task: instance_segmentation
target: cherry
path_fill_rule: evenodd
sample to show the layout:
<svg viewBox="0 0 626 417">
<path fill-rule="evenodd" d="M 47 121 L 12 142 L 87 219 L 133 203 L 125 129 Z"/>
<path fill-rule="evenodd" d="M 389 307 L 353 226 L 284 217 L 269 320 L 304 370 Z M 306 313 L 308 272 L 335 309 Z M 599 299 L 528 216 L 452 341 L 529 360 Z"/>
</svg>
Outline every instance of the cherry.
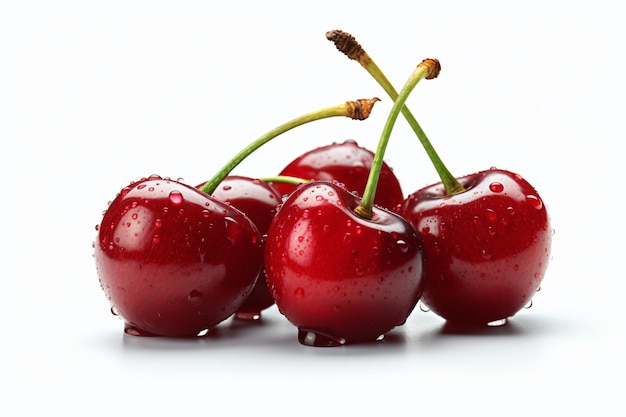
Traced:
<svg viewBox="0 0 626 417">
<path fill-rule="evenodd" d="M 354 140 L 348 140 L 341 143 L 334 143 L 316 148 L 303 154 L 292 161 L 280 172 L 280 176 L 291 176 L 300 178 L 313 179 L 335 180 L 343 183 L 348 190 L 355 192 L 360 192 L 365 188 L 374 156 L 373 152 L 361 146 Z M 398 205 L 404 198 L 400 183 L 393 171 L 384 161 L 380 174 L 378 190 L 375 199 L 377 205 L 388 208 L 392 208 Z M 284 195 L 291 193 L 297 186 L 286 183 L 275 183 L 275 188 Z"/>
<path fill-rule="evenodd" d="M 269 183 L 258 179 L 240 176 L 227 176 L 212 193 L 212 197 L 231 205 L 246 214 L 256 226 L 263 237 L 266 235 L 269 225 L 277 210 L 277 206 L 282 202 L 280 193 Z M 264 273 L 258 280 L 251 293 L 235 313 L 235 317 L 241 319 L 260 319 L 261 311 L 273 305 L 274 300 L 269 292 Z"/>
<path fill-rule="evenodd" d="M 265 249 L 265 268 L 271 292 L 281 313 L 298 328 L 298 339 L 301 344 L 312 346 L 337 346 L 347 343 L 365 342 L 378 340 L 393 328 L 405 322 L 419 300 L 423 289 L 422 260 L 418 235 L 412 225 L 397 214 L 374 205 L 374 198 L 385 151 L 393 125 L 403 104 L 402 100 L 396 100 L 382 134 L 362 198 L 350 192 L 338 182 L 318 180 L 300 186 L 289 195 L 270 224 Z M 419 64 L 416 78 L 431 77 L 436 71 L 433 60 Z"/>
<path fill-rule="evenodd" d="M 98 237 L 95 247 L 95 258 L 102 287 L 115 313 L 124 319 L 126 334 L 151 335 L 177 337 L 195 336 L 221 322 L 237 310 L 251 291 L 262 268 L 262 253 L 261 236 L 255 225 L 239 211 L 183 183 L 153 176 L 126 186 L 109 206 L 98 229 Z"/>
<path fill-rule="evenodd" d="M 261 146 L 282 133 L 297 126 L 326 117 L 345 116 L 361 120 L 367 117 L 375 100 L 360 100 L 322 109 L 292 120 L 268 132 L 242 150 L 199 189 L 165 178 L 154 176 L 132 183 L 123 189 L 110 204 L 97 228 L 97 238 L 94 244 L 94 256 L 101 286 L 111 305 L 112 312 L 124 320 L 126 334 L 183 337 L 202 335 L 239 309 L 252 290 L 263 267 L 263 248 L 262 237 L 256 225 L 241 211 L 210 196 L 236 165 Z"/>
<path fill-rule="evenodd" d="M 409 195 L 398 211 L 412 223 L 420 235 L 424 246 L 424 273 L 428 283 L 421 300 L 435 313 L 453 323 L 465 325 L 483 325 L 487 323 L 499 323 L 515 314 L 529 303 L 543 280 L 550 257 L 551 230 L 545 205 L 534 188 L 519 175 L 503 170 L 493 168 L 458 179 L 466 191 L 448 195 L 442 183 L 429 186 Z"/>
<path fill-rule="evenodd" d="M 531 301 L 535 292 L 539 289 L 547 268 L 550 256 L 552 231 L 546 207 L 538 193 L 521 175 L 505 170 L 492 168 L 456 179 L 443 163 L 406 105 L 401 111 L 418 137 L 442 182 L 417 190 L 406 198 L 396 210 L 414 225 L 423 242 L 425 287 L 422 300 L 431 310 L 451 323 L 468 325 L 503 324 Z M 339 50 L 362 65 L 395 101 L 400 97 L 378 66 L 351 35 L 341 31 L 329 31 L 327 36 Z"/>
</svg>

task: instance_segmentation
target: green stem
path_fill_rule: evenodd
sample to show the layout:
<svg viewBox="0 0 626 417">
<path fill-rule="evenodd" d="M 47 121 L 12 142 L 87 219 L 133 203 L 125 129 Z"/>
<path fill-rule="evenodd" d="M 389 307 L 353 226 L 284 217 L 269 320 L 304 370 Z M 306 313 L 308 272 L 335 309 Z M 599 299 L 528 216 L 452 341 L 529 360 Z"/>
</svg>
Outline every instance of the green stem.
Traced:
<svg viewBox="0 0 626 417">
<path fill-rule="evenodd" d="M 311 181 L 302 178 L 290 176 L 278 175 L 280 176 L 263 177 L 260 181 L 271 183 L 284 183 L 288 184 L 297 185 L 310 182 Z"/>
<path fill-rule="evenodd" d="M 328 39 L 334 42 L 338 50 L 342 52 L 351 59 L 357 61 L 374 79 L 379 84 L 392 100 L 396 101 L 398 94 L 396 90 L 388 79 L 372 58 L 367 53 L 356 40 L 353 36 L 341 31 L 331 31 L 326 34 Z M 435 168 L 445 188 L 446 194 L 451 195 L 466 191 L 456 178 L 452 175 L 439 156 L 421 127 L 407 106 L 403 106 L 401 111 L 408 123 L 415 133 Z"/>
<path fill-rule="evenodd" d="M 370 99 L 360 99 L 321 109 L 301 116 L 279 126 L 268 132 L 254 141 L 244 148 L 229 161 L 208 181 L 199 190 L 210 195 L 232 170 L 257 149 L 274 138 L 294 128 L 307 123 L 321 119 L 340 116 L 349 117 L 356 120 L 365 120 L 369 115 L 375 102 L 379 101 L 378 97 Z"/>
<path fill-rule="evenodd" d="M 381 137 L 371 166 L 367 183 L 362 198 L 360 205 L 355 208 L 355 212 L 363 218 L 371 219 L 374 204 L 374 200 L 381 169 L 383 164 L 385 152 L 395 123 L 409 95 L 419 81 L 425 78 L 433 78 L 438 71 L 439 65 L 438 61 L 431 59 L 426 59 L 419 64 L 407 81 L 395 100 L 382 131 Z"/>
</svg>

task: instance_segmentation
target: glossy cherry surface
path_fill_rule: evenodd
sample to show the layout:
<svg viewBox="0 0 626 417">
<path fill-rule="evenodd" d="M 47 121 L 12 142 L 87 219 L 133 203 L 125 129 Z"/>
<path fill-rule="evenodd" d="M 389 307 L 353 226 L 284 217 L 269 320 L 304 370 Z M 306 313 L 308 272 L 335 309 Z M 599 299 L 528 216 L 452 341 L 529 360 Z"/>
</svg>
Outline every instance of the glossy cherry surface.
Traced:
<svg viewBox="0 0 626 417">
<path fill-rule="evenodd" d="M 355 214 L 354 209 L 361 200 L 336 182 L 314 181 L 297 188 L 284 203 L 270 225 L 266 243 L 265 258 L 268 283 L 279 309 L 299 330 L 299 341 L 305 345 L 330 346 L 375 340 L 406 320 L 418 301 L 422 291 L 422 261 L 418 237 L 412 226 L 402 218 L 386 210 L 374 208 L 372 220 L 367 220 Z"/>
<path fill-rule="evenodd" d="M 240 176 L 227 176 L 220 184 L 211 195 L 215 198 L 229 204 L 243 212 L 257 227 L 264 240 L 270 224 L 276 213 L 278 205 L 282 202 L 281 195 L 271 184 L 257 179 Z M 265 274 L 261 275 L 257 281 L 256 285 L 244 303 L 236 310 L 235 317 L 242 319 L 257 319 L 261 317 L 261 311 L 273 305 L 274 301 L 268 289 Z"/>
<path fill-rule="evenodd" d="M 550 259 L 552 229 L 545 205 L 535 189 L 518 174 L 494 168 L 463 177 L 458 180 L 467 191 L 448 196 L 440 183 L 422 189 L 410 195 L 397 211 L 412 223 L 420 235 L 424 248 L 424 275 L 426 282 L 422 300 L 432 311 L 449 321 L 461 324 L 480 325 L 509 318 L 527 305 L 540 287 Z"/>
<path fill-rule="evenodd" d="M 209 196 L 193 187 L 168 179 L 153 176 L 125 187 L 110 204 L 99 226 L 95 248 L 95 260 L 101 286 L 112 307 L 112 311 L 124 320 L 126 333 L 137 335 L 149 335 L 179 337 L 195 336 L 213 327 L 233 314 L 242 304 L 250 293 L 262 268 L 262 249 L 261 236 L 254 224 L 238 210 Z"/>
<path fill-rule="evenodd" d="M 279 175 L 290 176 L 304 179 L 333 180 L 343 183 L 348 190 L 358 194 L 362 193 L 366 185 L 374 156 L 373 152 L 361 146 L 355 140 L 348 140 L 341 143 L 335 143 L 317 148 L 307 152 L 292 161 L 281 171 Z M 380 173 L 378 190 L 374 202 L 380 206 L 392 209 L 403 200 L 404 196 L 400 182 L 388 164 L 383 163 Z M 294 191 L 295 185 L 275 183 L 275 188 L 284 195 Z"/>
</svg>

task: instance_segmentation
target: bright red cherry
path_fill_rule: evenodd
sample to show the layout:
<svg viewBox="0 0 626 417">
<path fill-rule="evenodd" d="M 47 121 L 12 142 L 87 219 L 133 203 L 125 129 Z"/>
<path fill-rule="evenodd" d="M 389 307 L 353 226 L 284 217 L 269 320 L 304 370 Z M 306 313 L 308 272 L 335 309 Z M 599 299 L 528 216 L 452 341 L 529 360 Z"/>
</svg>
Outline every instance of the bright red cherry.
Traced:
<svg viewBox="0 0 626 417">
<path fill-rule="evenodd" d="M 535 293 L 539 289 L 549 263 L 552 231 L 545 205 L 535 189 L 519 175 L 504 170 L 492 169 L 460 178 L 459 181 L 466 191 L 448 196 L 442 183 L 429 186 L 409 195 L 398 212 L 413 224 L 422 239 L 424 251 L 424 276 L 427 283 L 421 300 L 433 311 L 450 322 L 465 325 L 482 325 L 492 322 L 500 322 L 514 315 L 530 302 Z"/>
<path fill-rule="evenodd" d="M 289 176 L 306 179 L 331 180 L 341 181 L 349 191 L 361 193 L 365 188 L 374 156 L 373 152 L 361 146 L 354 140 L 348 140 L 341 143 L 335 143 L 314 149 L 303 154 L 292 161 L 280 172 L 280 176 Z M 378 190 L 374 202 L 379 206 L 391 209 L 401 202 L 404 197 L 400 183 L 393 170 L 384 162 L 380 174 Z M 291 193 L 297 186 L 285 183 L 274 183 L 275 188 L 284 195 Z"/>
<path fill-rule="evenodd" d="M 399 216 L 383 209 L 373 208 L 371 219 L 365 219 L 354 212 L 361 200 L 338 183 L 326 181 L 314 181 L 298 187 L 283 204 L 270 226 L 266 243 L 265 259 L 267 279 L 278 308 L 299 330 L 299 341 L 305 345 L 320 346 L 333 346 L 348 343 L 374 341 L 405 321 L 417 303 L 422 291 L 422 262 L 418 237 L 412 226 Z"/>
<path fill-rule="evenodd" d="M 239 211 L 194 188 L 176 181 L 153 176 L 125 187 L 111 203 L 103 217 L 95 244 L 95 259 L 101 286 L 112 306 L 112 311 L 124 320 L 126 334 L 183 337 L 196 336 L 220 323 L 234 313 L 248 297 L 261 271 L 263 253 L 261 236 L 253 223 Z"/>
<path fill-rule="evenodd" d="M 277 206 L 282 202 L 282 196 L 271 184 L 257 179 L 240 176 L 227 176 L 219 185 L 211 195 L 215 198 L 229 204 L 243 212 L 257 227 L 264 239 L 270 224 L 277 210 Z M 268 289 L 265 275 L 263 273 L 259 278 L 251 293 L 242 305 L 235 311 L 235 317 L 241 319 L 257 319 L 261 317 L 261 311 L 273 305 L 274 301 Z"/>
</svg>

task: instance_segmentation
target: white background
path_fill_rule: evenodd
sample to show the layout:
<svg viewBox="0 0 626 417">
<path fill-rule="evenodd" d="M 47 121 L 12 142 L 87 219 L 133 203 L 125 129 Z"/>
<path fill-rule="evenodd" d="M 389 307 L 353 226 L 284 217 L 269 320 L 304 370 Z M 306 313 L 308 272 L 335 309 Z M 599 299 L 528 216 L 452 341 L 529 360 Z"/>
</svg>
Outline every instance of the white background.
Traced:
<svg viewBox="0 0 626 417">
<path fill-rule="evenodd" d="M 617 415 L 623 412 L 624 344 L 622 340 L 624 288 L 622 175 L 624 40 L 622 15 L 607 2 L 441 2 L 425 1 L 297 2 L 118 1 L 92 2 L 0 2 L 0 136 L 3 140 L 2 169 L 2 349 L 0 374 L 4 384 L 0 409 L 1 415 L 175 415 L 225 413 L 241 415 L 450 415 L 454 412 L 487 415 Z M 532 307 L 517 314 L 508 326 L 482 334 L 448 334 L 440 318 L 416 309 L 408 322 L 380 344 L 323 349 L 298 345 L 295 328 L 274 309 L 266 311 L 262 325 L 246 326 L 227 320 L 218 326 L 216 337 L 186 341 L 122 336 L 122 322 L 112 315 L 99 287 L 92 255 L 95 228 L 108 201 L 129 182 L 154 173 L 197 183 L 204 181 L 245 145 L 277 125 L 309 111 L 363 97 L 382 97 L 369 120 L 330 119 L 301 127 L 268 144 L 235 169 L 234 173 L 260 177 L 274 174 L 304 150 L 350 138 L 375 149 L 391 102 L 361 67 L 340 54 L 324 36 L 332 28 L 351 32 L 399 88 L 422 58 L 437 57 L 443 66 L 439 79 L 420 82 L 407 102 L 450 169 L 458 176 L 494 166 L 522 173 L 537 189 L 549 207 L 555 231 L 552 262 Z M 399 119 L 386 155 L 408 193 L 437 180 L 436 174 L 407 125 Z"/>
</svg>

